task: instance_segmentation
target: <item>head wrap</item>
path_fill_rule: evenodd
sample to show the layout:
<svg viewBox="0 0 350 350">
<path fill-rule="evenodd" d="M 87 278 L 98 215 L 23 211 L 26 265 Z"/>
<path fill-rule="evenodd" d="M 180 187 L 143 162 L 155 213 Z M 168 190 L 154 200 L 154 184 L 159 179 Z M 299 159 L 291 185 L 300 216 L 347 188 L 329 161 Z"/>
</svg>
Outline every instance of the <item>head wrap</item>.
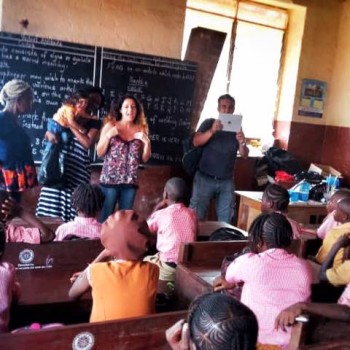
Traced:
<svg viewBox="0 0 350 350">
<path fill-rule="evenodd" d="M 32 90 L 31 86 L 27 83 L 21 80 L 15 79 L 13 79 L 5 84 L 1 90 L 0 95 L 0 102 L 3 106 L 4 105 L 8 102 L 12 101 L 16 99 L 28 91 L 32 92 Z"/>
<path fill-rule="evenodd" d="M 140 219 L 136 213 L 132 210 L 122 210 L 116 212 L 109 216 L 107 220 L 102 224 L 101 233 L 101 241 L 103 245 L 110 253 L 112 255 L 119 259 L 128 260 L 141 260 L 150 246 L 153 239 L 154 239 L 150 232 L 146 221 Z"/>
</svg>

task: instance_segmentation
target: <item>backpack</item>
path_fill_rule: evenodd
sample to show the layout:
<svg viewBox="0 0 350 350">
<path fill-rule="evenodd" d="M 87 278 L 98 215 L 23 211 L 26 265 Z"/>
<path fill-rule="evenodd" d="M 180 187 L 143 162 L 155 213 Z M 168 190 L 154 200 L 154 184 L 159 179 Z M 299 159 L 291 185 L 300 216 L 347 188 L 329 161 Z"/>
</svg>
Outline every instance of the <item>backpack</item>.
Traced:
<svg viewBox="0 0 350 350">
<path fill-rule="evenodd" d="M 247 240 L 248 238 L 240 231 L 233 228 L 228 228 L 222 227 L 212 232 L 209 238 L 209 241 L 222 241 L 241 240 Z"/>
<path fill-rule="evenodd" d="M 303 169 L 301 165 L 295 158 L 292 154 L 285 150 L 274 147 L 270 147 L 267 151 L 265 156 L 266 158 L 269 169 L 269 175 L 274 177 L 277 170 L 282 170 L 292 175 L 297 174 L 303 171 Z"/>
<path fill-rule="evenodd" d="M 191 136 L 183 141 L 183 149 L 184 153 L 182 159 L 182 164 L 184 169 L 188 175 L 193 176 L 198 168 L 199 164 L 202 154 L 203 151 L 203 147 L 194 147 L 193 142 L 193 135 L 191 135 Z"/>
</svg>

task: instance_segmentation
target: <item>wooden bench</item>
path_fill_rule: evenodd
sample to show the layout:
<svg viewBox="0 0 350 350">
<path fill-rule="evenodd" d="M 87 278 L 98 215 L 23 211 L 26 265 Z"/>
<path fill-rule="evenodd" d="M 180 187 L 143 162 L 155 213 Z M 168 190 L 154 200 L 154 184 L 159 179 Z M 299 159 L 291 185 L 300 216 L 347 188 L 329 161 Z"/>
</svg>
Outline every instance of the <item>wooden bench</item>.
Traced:
<svg viewBox="0 0 350 350">
<path fill-rule="evenodd" d="M 293 326 L 291 340 L 289 346 L 289 350 L 331 349 L 350 349 L 350 323 L 341 321 L 326 319 L 322 317 L 311 315 L 307 315 L 307 317 L 302 317 L 303 320 L 298 320 Z"/>
<path fill-rule="evenodd" d="M 75 350 L 82 349 L 110 349 L 127 350 L 131 349 L 136 350 L 151 349 L 155 350 L 160 349 L 170 349 L 165 337 L 165 330 L 171 326 L 180 319 L 187 317 L 187 311 L 172 312 L 152 315 L 138 318 L 133 318 L 114 321 L 91 323 L 87 323 L 71 326 L 66 326 L 36 331 L 12 334 L 4 334 L 0 335 L 0 347 L 7 350 L 28 349 L 44 350 L 48 349 L 53 350 L 71 349 Z"/>
<path fill-rule="evenodd" d="M 37 218 L 49 227 L 55 232 L 58 226 L 59 226 L 65 222 L 60 218 L 56 217 L 45 217 L 39 216 Z M 31 227 L 30 226 L 26 221 L 25 221 L 19 218 L 15 218 L 10 222 L 17 226 Z"/>
<path fill-rule="evenodd" d="M 197 296 L 212 291 L 212 283 L 215 277 L 219 275 L 222 261 L 224 257 L 240 251 L 247 246 L 247 241 L 225 241 L 223 242 L 198 242 L 183 244 L 180 249 L 179 260 L 176 271 L 175 292 L 175 299 L 177 309 L 187 308 L 190 302 Z"/>
<path fill-rule="evenodd" d="M 16 274 L 21 286 L 21 294 L 19 300 L 13 306 L 11 314 L 11 327 L 16 328 L 34 321 L 39 322 L 61 322 L 65 323 L 72 322 L 87 321 L 91 304 L 91 294 L 87 293 L 81 300 L 75 301 L 71 301 L 68 297 L 68 291 L 71 285 L 70 278 L 74 272 L 81 271 L 101 252 L 103 248 L 99 240 L 77 240 L 75 241 L 54 242 L 46 244 L 36 245 L 24 243 L 7 243 L 6 246 L 3 260 L 12 263 L 16 268 Z M 76 314 L 76 318 L 72 317 Z"/>
</svg>

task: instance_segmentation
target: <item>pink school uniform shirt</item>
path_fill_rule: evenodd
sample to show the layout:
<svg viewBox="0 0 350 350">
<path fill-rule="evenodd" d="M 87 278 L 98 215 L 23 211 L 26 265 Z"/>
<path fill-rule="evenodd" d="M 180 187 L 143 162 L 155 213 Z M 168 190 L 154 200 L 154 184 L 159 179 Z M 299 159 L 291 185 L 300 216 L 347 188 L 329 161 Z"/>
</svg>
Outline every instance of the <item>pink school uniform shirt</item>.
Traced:
<svg viewBox="0 0 350 350">
<path fill-rule="evenodd" d="M 300 239 L 302 231 L 299 223 L 296 221 L 290 218 L 286 217 L 288 220 L 292 228 L 293 234 L 293 239 Z"/>
<path fill-rule="evenodd" d="M 324 240 L 326 236 L 329 231 L 338 226 L 342 223 L 335 221 L 334 217 L 335 211 L 335 210 L 330 213 L 327 214 L 327 215 L 320 226 L 317 230 L 317 235 L 320 239 Z"/>
<path fill-rule="evenodd" d="M 79 217 L 75 217 L 73 221 L 62 224 L 57 228 L 55 234 L 56 234 L 55 241 L 60 241 L 64 240 L 67 236 L 72 235 L 82 238 L 91 239 L 100 239 L 101 235 L 101 224 L 94 218 Z"/>
<path fill-rule="evenodd" d="M 40 230 L 37 228 L 32 228 L 20 226 L 17 226 L 11 223 L 10 223 L 6 225 L 6 242 L 22 242 L 34 244 L 40 244 Z"/>
<path fill-rule="evenodd" d="M 283 249 L 271 249 L 259 254 L 248 253 L 239 257 L 232 262 L 229 266 L 226 273 L 226 280 L 231 283 L 244 282 L 242 292 L 241 301 L 253 311 L 257 318 L 259 326 L 259 332 L 258 339 L 259 343 L 264 344 L 278 345 L 283 347 L 288 345 L 291 333 L 279 330 L 275 330 L 274 325 L 275 317 L 285 308 L 297 302 L 308 301 L 311 293 L 311 271 L 307 262 L 287 252 Z"/>
<path fill-rule="evenodd" d="M 346 305 L 346 306 L 350 307 L 350 284 L 348 284 L 344 290 L 342 294 L 338 300 L 338 304 Z"/>
<path fill-rule="evenodd" d="M 159 257 L 162 262 L 172 262 L 177 263 L 180 246 L 182 242 L 186 243 L 195 241 L 198 229 L 198 222 L 196 214 L 194 210 L 185 206 L 183 203 L 176 203 L 155 212 L 148 218 L 147 222 L 151 232 L 157 235 L 157 243 L 156 247 L 159 252 Z"/>
<path fill-rule="evenodd" d="M 10 308 L 12 301 L 13 296 L 16 292 L 15 275 L 15 269 L 13 265 L 9 263 L 5 262 L 1 262 L 0 265 L 0 332 L 8 332 L 8 326 L 10 314 Z"/>
</svg>

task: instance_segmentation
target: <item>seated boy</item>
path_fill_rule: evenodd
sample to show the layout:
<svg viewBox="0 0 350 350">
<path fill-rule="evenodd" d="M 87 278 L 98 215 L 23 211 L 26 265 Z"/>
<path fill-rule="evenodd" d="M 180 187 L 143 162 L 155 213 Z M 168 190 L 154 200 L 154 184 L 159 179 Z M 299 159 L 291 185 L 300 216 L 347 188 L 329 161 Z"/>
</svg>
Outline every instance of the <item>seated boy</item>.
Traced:
<svg viewBox="0 0 350 350">
<path fill-rule="evenodd" d="M 144 260 L 158 265 L 160 270 L 160 280 L 169 281 L 174 281 L 175 277 L 176 267 L 181 243 L 195 242 L 198 229 L 198 222 L 196 214 L 193 209 L 186 207 L 184 203 L 188 194 L 187 186 L 184 180 L 177 177 L 173 177 L 166 182 L 163 194 L 163 200 L 157 205 L 153 214 L 148 218 L 147 223 L 151 232 L 157 235 L 157 246 L 158 253 L 152 256 L 147 256 Z"/>
<path fill-rule="evenodd" d="M 105 321 L 131 317 L 137 317 L 147 315 L 155 312 L 155 303 L 159 274 L 159 270 L 157 266 L 142 260 L 153 238 L 148 229 L 146 222 L 141 220 L 133 210 L 122 210 L 114 213 L 102 224 L 101 235 L 101 241 L 105 249 L 93 263 L 76 278 L 69 292 L 70 298 L 78 298 L 92 287 L 92 294 L 93 304 L 89 322 Z M 112 261 L 104 262 L 97 262 L 102 261 L 111 256 L 115 257 Z"/>
<path fill-rule="evenodd" d="M 350 197 L 350 191 L 346 189 L 340 189 L 333 194 L 327 204 L 326 209 L 327 207 L 327 215 L 320 226 L 317 230 L 317 235 L 320 239 L 324 240 L 326 236 L 330 230 L 340 225 L 341 223 L 335 220 L 334 216 L 335 214 L 337 202 L 342 199 L 346 197 Z"/>
<path fill-rule="evenodd" d="M 99 217 L 104 201 L 104 194 L 98 185 L 84 184 L 80 184 L 75 189 L 71 197 L 72 206 L 76 210 L 77 215 L 73 221 L 62 224 L 57 228 L 55 241 L 61 241 L 67 239 L 77 238 L 86 239 L 100 239 L 101 233 L 101 224 L 97 220 Z"/>
<path fill-rule="evenodd" d="M 286 213 L 287 213 L 289 202 L 290 197 L 288 191 L 284 188 L 278 185 L 274 184 L 269 184 L 266 188 L 263 193 L 261 205 L 261 209 L 262 213 L 268 214 L 274 212 L 280 213 L 285 215 L 291 225 L 293 232 L 293 239 L 300 239 L 301 232 L 301 228 L 298 222 L 288 217 Z"/>
<path fill-rule="evenodd" d="M 324 240 L 322 245 L 319 250 L 315 258 L 316 262 L 320 264 L 324 262 L 332 247 L 337 240 L 337 239 L 350 231 L 350 197 L 345 197 L 337 202 L 336 209 L 334 216 L 335 221 L 340 222 L 340 225 L 336 227 L 329 231 Z M 334 259 L 333 266 L 336 267 L 342 263 L 344 255 L 344 249 L 340 249 L 337 253 Z"/>
<path fill-rule="evenodd" d="M 51 242 L 55 236 L 53 231 L 33 214 L 25 210 L 21 205 L 11 198 L 9 196 L 8 192 L 0 189 L 0 209 L 1 207 L 0 221 L 5 225 L 6 241 L 9 242 L 22 242 L 35 244 Z M 27 222 L 31 226 L 29 227 L 17 226 L 10 221 L 16 217 L 18 217 Z"/>
</svg>

